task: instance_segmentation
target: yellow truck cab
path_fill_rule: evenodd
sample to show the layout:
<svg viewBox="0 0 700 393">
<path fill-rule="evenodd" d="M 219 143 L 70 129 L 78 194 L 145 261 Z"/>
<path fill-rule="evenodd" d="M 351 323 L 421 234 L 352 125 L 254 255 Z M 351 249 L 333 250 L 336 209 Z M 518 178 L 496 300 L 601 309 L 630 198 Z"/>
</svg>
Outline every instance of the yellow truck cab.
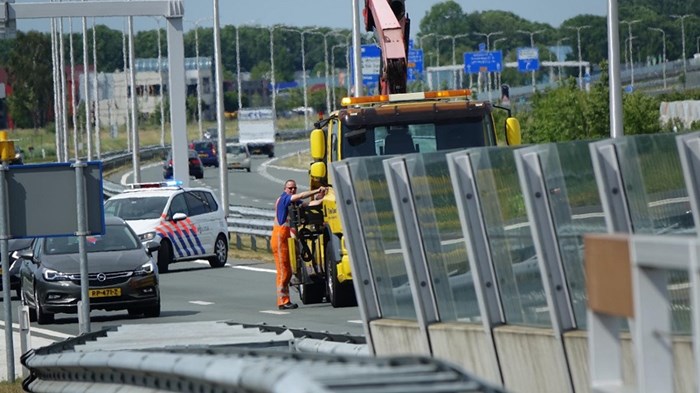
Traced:
<svg viewBox="0 0 700 393">
<path fill-rule="evenodd" d="M 469 100 L 470 90 L 463 89 L 429 92 L 396 94 L 362 97 L 346 97 L 341 101 L 344 107 L 318 123 L 310 135 L 310 153 L 313 161 L 310 167 L 310 185 L 312 189 L 324 185 L 331 185 L 321 207 L 301 214 L 298 223 L 298 239 L 291 240 L 297 244 L 291 247 L 293 270 L 298 279 L 303 304 L 316 303 L 327 300 L 335 307 L 356 305 L 350 260 L 344 243 L 352 239 L 344 239 L 331 179 L 328 178 L 328 167 L 333 162 L 352 157 L 387 156 L 399 154 L 422 153 L 482 146 L 519 145 L 521 138 L 519 121 L 511 116 L 509 108 L 494 106 L 489 102 Z M 509 113 L 502 129 L 496 129 L 492 112 L 496 107 Z"/>
</svg>

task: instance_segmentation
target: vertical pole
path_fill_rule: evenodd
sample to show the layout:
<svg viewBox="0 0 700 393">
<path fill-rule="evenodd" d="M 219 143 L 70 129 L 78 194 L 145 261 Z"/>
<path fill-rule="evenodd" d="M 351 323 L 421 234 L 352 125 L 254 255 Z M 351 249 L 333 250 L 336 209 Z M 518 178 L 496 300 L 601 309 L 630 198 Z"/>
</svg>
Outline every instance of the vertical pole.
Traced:
<svg viewBox="0 0 700 393">
<path fill-rule="evenodd" d="M 165 147 L 165 125 L 164 102 L 163 83 L 162 60 L 161 35 L 160 19 L 158 22 L 158 27 L 157 38 L 158 46 L 157 50 L 158 56 L 158 71 L 160 87 L 159 91 L 160 101 L 160 116 L 161 130 L 160 143 L 161 147 Z"/>
<path fill-rule="evenodd" d="M 77 219 L 77 226 L 78 230 L 75 234 L 78 238 L 79 253 L 80 273 L 81 299 L 79 309 L 79 330 L 80 334 L 90 333 L 90 310 L 89 287 L 89 276 L 86 246 L 87 226 L 86 200 L 85 196 L 86 192 L 84 174 L 84 169 L 87 165 L 85 162 L 78 160 L 71 166 L 75 168 L 76 183 Z"/>
<path fill-rule="evenodd" d="M 76 106 L 77 101 L 76 98 L 76 83 L 75 79 L 76 75 L 75 70 L 74 52 L 73 39 L 73 18 L 69 18 L 69 43 L 70 79 L 70 104 L 69 109 L 71 110 L 73 126 L 73 137 L 74 157 L 76 161 L 78 160 L 80 155 L 78 137 L 77 113 L 78 109 Z"/>
<path fill-rule="evenodd" d="M 93 18 L 93 33 L 92 37 L 93 55 L 94 79 L 94 95 L 95 131 L 95 147 L 97 160 L 101 160 L 101 146 L 100 123 L 100 117 L 99 102 L 100 98 L 99 93 L 99 81 L 97 69 L 97 62 L 96 29 L 95 18 Z"/>
<path fill-rule="evenodd" d="M 127 73 L 128 62 L 127 53 L 127 44 L 126 31 L 123 31 L 122 37 L 123 71 L 123 79 L 125 87 L 124 89 L 125 95 L 125 106 L 124 104 L 125 112 L 125 125 L 126 133 L 127 151 L 131 151 L 131 129 L 129 117 L 129 81 Z"/>
<path fill-rule="evenodd" d="M 274 25 L 270 27 L 270 52 L 271 74 L 270 81 L 271 79 L 272 97 L 272 116 L 276 121 L 276 81 L 275 77 L 274 56 L 274 30 L 275 26 Z M 238 83 L 239 89 L 239 110 L 241 106 L 241 91 L 240 68 L 240 61 L 237 60 Z M 237 52 L 237 59 L 239 59 L 239 52 Z M 238 41 L 238 35 L 237 38 Z"/>
<path fill-rule="evenodd" d="M 612 138 L 623 137 L 622 98 L 621 93 L 620 66 L 619 41 L 619 26 L 618 5 L 617 0 L 608 0 L 608 19 L 607 24 L 608 46 L 608 57 L 610 64 L 609 93 L 611 106 L 610 117 L 610 134 Z"/>
<path fill-rule="evenodd" d="M 363 88 L 362 82 L 361 57 L 361 38 L 360 23 L 359 0 L 352 0 L 353 8 L 352 12 L 353 18 L 353 60 L 354 68 L 353 66 L 354 97 L 361 97 Z"/>
<path fill-rule="evenodd" d="M 201 68 L 200 69 L 199 52 L 199 37 L 198 33 L 199 29 L 199 19 L 195 23 L 195 58 L 196 64 L 195 64 L 197 76 L 196 95 L 197 93 L 197 117 L 199 138 L 202 139 L 203 137 L 202 119 L 201 90 L 201 82 L 202 80 L 200 72 Z"/>
<path fill-rule="evenodd" d="M 83 58 L 84 92 L 85 112 L 86 120 L 85 124 L 87 151 L 87 159 L 88 161 L 92 159 L 92 131 L 91 127 L 90 104 L 89 68 L 88 51 L 87 22 L 87 18 L 82 16 L 83 54 Z"/>
<path fill-rule="evenodd" d="M 59 44 L 58 51 L 61 93 L 61 109 L 62 125 L 61 129 L 62 137 L 63 161 L 68 161 L 68 133 L 67 126 L 68 122 L 67 113 L 66 80 L 65 60 L 64 39 L 63 35 L 64 31 L 62 17 L 59 20 Z"/>
<path fill-rule="evenodd" d="M 218 138 L 218 148 L 220 159 L 219 171 L 220 183 L 220 200 L 225 210 L 227 216 L 228 214 L 229 198 L 228 176 L 226 158 L 226 133 L 224 121 L 223 84 L 223 68 L 221 54 L 221 45 L 219 11 L 219 0 L 213 0 L 213 24 L 214 46 L 215 68 L 216 99 Z"/>
<path fill-rule="evenodd" d="M 304 112 L 304 124 L 305 130 L 309 130 L 308 107 L 308 95 L 306 70 L 305 53 L 305 46 L 304 31 L 300 31 L 301 39 L 301 45 L 302 67 L 303 94 Z"/>
<path fill-rule="evenodd" d="M 56 152 L 57 163 L 63 161 L 62 152 L 62 141 L 60 129 L 62 128 L 61 122 L 60 95 L 60 77 L 58 63 L 58 45 L 56 35 L 56 18 L 51 18 L 51 38 L 52 60 L 52 66 L 54 97 L 55 136 Z"/>
<path fill-rule="evenodd" d="M 171 132 L 171 142 L 173 151 L 174 163 L 174 178 L 182 181 L 185 188 L 189 185 L 189 177 L 187 159 L 187 140 L 185 95 L 186 97 L 185 81 L 182 76 L 185 75 L 184 60 L 184 47 L 182 29 L 183 21 L 182 17 L 172 17 L 167 19 L 167 37 L 168 43 L 169 77 L 170 114 Z"/>
<path fill-rule="evenodd" d="M 238 109 L 240 110 L 242 106 L 242 85 L 240 71 L 240 49 L 239 34 L 240 26 L 236 26 L 236 63 L 238 103 Z M 272 28 L 270 28 L 271 50 L 271 60 L 272 80 L 274 80 L 274 68 L 272 58 Z M 274 101 L 275 94 L 275 90 L 273 86 L 273 98 L 272 102 L 273 114 L 275 110 L 275 99 Z"/>
<path fill-rule="evenodd" d="M 6 364 L 7 364 L 7 381 L 14 382 L 15 378 L 15 369 L 13 335 L 12 326 L 11 300 L 9 251 L 9 245 L 8 194 L 6 179 L 6 174 L 8 170 L 7 162 L 2 162 L 0 169 L 0 247 L 2 271 L 3 300 L 5 328 Z"/>
<path fill-rule="evenodd" d="M 324 44 L 324 51 L 325 69 L 325 73 L 326 107 L 326 112 L 325 116 L 329 115 L 331 111 L 330 92 L 329 69 L 329 57 L 328 52 L 327 33 L 323 34 Z"/>
<path fill-rule="evenodd" d="M 135 62 L 135 54 L 133 24 L 133 17 L 129 16 L 128 21 L 129 66 L 130 70 L 129 74 L 131 90 L 131 119 L 132 141 L 132 151 L 133 179 L 134 183 L 138 183 L 141 181 L 140 164 L 140 148 L 138 126 L 137 120 L 138 112 L 136 77 Z"/>
</svg>

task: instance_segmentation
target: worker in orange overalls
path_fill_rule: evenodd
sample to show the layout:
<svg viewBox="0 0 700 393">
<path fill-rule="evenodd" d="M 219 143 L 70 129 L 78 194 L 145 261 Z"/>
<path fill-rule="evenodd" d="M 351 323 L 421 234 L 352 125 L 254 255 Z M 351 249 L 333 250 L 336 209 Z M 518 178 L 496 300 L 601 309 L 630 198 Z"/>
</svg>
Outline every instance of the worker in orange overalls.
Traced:
<svg viewBox="0 0 700 393">
<path fill-rule="evenodd" d="M 326 190 L 325 187 L 319 187 L 318 189 L 296 193 L 297 188 L 295 180 L 286 180 L 282 194 L 277 199 L 275 205 L 275 216 L 271 238 L 271 246 L 276 266 L 277 305 L 280 310 L 294 309 L 299 306 L 291 301 L 289 295 L 289 285 L 292 275 L 289 254 L 288 240 L 291 235 L 291 230 L 289 220 L 289 207 L 292 203 L 306 205 L 316 205 L 321 203 Z M 303 200 L 312 196 L 316 196 L 314 200 L 309 202 Z"/>
</svg>

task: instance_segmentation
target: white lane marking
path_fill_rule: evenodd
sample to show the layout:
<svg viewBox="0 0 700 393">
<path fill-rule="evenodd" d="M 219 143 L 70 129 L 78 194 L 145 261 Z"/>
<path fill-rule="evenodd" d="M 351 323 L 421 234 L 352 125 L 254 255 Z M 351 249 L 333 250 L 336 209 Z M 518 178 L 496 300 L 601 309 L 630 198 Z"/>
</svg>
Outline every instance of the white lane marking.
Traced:
<svg viewBox="0 0 700 393">
<path fill-rule="evenodd" d="M 274 269 L 261 268 L 246 266 L 242 266 L 236 265 L 238 266 L 231 266 L 231 268 L 236 269 L 252 271 L 259 272 L 272 273 L 276 273 L 276 270 Z"/>
<path fill-rule="evenodd" d="M 302 172 L 308 172 L 308 169 L 301 169 L 280 167 L 273 165 L 274 162 L 280 159 L 288 157 L 297 154 L 297 152 L 293 152 L 286 155 L 268 160 L 262 163 L 258 166 L 257 171 L 260 175 L 271 181 L 279 184 L 283 184 L 285 180 L 277 178 L 271 175 L 267 171 L 268 167 L 272 168 Z M 307 190 L 309 187 L 298 183 L 299 190 Z"/>
<path fill-rule="evenodd" d="M 261 310 L 260 313 L 264 313 L 278 315 L 285 315 L 290 313 L 285 311 L 284 311 L 266 310 Z"/>
<path fill-rule="evenodd" d="M 361 324 L 364 322 L 361 320 L 349 320 L 346 322 L 350 323 L 355 324 Z"/>
<path fill-rule="evenodd" d="M 70 335 L 59 332 L 41 328 L 35 327 L 31 327 L 31 332 L 33 332 L 52 337 L 59 339 L 65 339 L 75 337 L 72 335 Z M 12 323 L 13 329 L 19 330 L 20 326 L 18 325 L 20 324 Z M 0 321 L 0 327 L 2 328 L 6 327 L 4 321 Z"/>
<path fill-rule="evenodd" d="M 205 306 L 214 304 L 213 302 L 201 301 L 189 301 L 189 303 L 199 305 Z"/>
<path fill-rule="evenodd" d="M 125 186 L 129 183 L 127 183 L 128 177 L 133 175 L 133 170 L 129 171 L 122 175 L 122 176 L 120 180 L 120 184 Z M 156 166 L 160 166 L 164 165 L 160 162 L 155 162 L 157 163 L 152 163 L 142 167 L 141 169 L 146 169 L 151 168 Z"/>
</svg>

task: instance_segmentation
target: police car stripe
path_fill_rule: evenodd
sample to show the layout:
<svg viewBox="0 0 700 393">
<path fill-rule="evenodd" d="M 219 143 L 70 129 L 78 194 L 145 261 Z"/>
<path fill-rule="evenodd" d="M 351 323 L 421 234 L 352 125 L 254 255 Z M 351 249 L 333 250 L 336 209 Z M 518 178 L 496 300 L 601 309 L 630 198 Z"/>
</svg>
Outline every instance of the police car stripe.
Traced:
<svg viewBox="0 0 700 393">
<path fill-rule="evenodd" d="M 178 255 L 178 257 L 182 257 L 183 253 L 178 243 L 174 238 L 174 236 L 168 228 L 163 225 L 159 225 L 155 230 L 163 237 L 169 239 L 175 250 Z"/>
<path fill-rule="evenodd" d="M 184 252 L 181 252 L 180 254 L 181 258 L 185 254 L 188 256 L 192 255 L 185 242 L 183 239 L 182 234 L 180 230 L 177 226 L 177 224 L 171 224 L 164 222 L 162 225 L 168 229 L 172 233 L 171 240 L 175 243 L 176 238 L 179 242 L 181 247 Z"/>
<path fill-rule="evenodd" d="M 186 239 L 189 244 L 190 248 L 188 249 L 191 249 L 195 255 L 198 254 L 198 250 L 197 250 L 193 241 L 192 240 L 192 234 L 189 228 L 186 223 L 182 222 L 177 222 L 179 223 L 175 223 L 175 225 L 182 235 L 183 238 Z"/>
<path fill-rule="evenodd" d="M 187 218 L 186 221 L 189 224 L 191 231 L 194 235 L 194 237 L 200 249 L 202 254 L 205 254 L 205 249 L 202 244 L 201 242 L 201 238 L 199 236 L 199 232 L 196 226 L 191 222 L 190 218 Z"/>
</svg>

